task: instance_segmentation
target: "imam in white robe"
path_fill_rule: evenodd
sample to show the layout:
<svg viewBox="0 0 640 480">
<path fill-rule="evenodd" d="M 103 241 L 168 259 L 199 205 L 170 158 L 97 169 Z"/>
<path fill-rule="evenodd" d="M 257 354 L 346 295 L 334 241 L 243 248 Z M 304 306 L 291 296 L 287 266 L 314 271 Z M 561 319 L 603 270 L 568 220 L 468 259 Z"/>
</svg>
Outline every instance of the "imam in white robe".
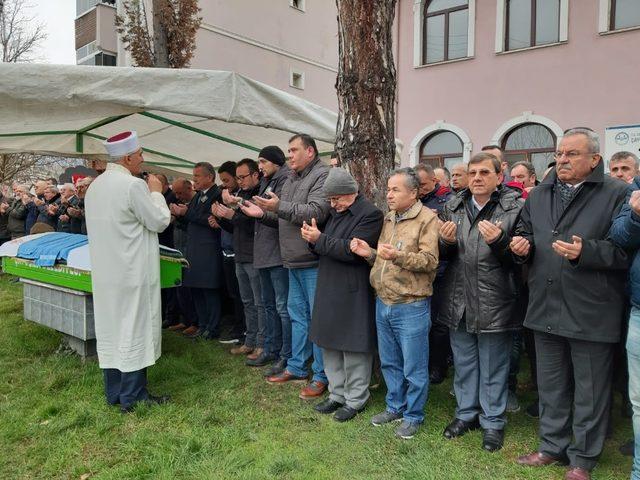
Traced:
<svg viewBox="0 0 640 480">
<path fill-rule="evenodd" d="M 85 212 L 92 269 L 92 283 L 97 351 L 100 368 L 131 372 L 153 365 L 161 353 L 161 310 L 159 246 L 157 234 L 169 226 L 170 213 L 162 193 L 151 193 L 145 181 L 133 176 L 126 168 L 114 163 L 109 163 L 105 172 L 94 180 L 87 192 L 85 200 Z"/>
</svg>

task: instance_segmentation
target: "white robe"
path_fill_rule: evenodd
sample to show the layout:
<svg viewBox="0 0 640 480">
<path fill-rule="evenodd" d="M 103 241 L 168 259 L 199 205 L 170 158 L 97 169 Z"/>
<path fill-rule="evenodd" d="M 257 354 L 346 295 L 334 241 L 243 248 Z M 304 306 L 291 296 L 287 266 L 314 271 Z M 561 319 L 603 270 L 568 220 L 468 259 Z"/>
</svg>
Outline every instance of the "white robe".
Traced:
<svg viewBox="0 0 640 480">
<path fill-rule="evenodd" d="M 157 233 L 163 231 L 170 223 L 170 213 L 162 193 L 151 193 L 144 181 L 131 175 L 127 169 L 117 164 L 108 164 L 105 172 L 94 180 L 87 192 L 85 200 L 85 212 L 92 269 L 92 283 L 97 350 L 100 368 L 118 369 L 123 372 L 131 372 L 153 365 L 161 353 L 161 311 L 159 247 Z"/>
</svg>

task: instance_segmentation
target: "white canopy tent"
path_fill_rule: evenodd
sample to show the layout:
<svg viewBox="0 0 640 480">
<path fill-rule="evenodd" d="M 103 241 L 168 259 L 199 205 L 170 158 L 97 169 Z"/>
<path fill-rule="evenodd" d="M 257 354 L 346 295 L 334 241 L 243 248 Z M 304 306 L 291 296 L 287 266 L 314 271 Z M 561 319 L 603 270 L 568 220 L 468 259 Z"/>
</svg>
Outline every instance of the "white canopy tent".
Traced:
<svg viewBox="0 0 640 480">
<path fill-rule="evenodd" d="M 303 132 L 315 137 L 320 153 L 327 155 L 333 150 L 337 114 L 300 98 L 232 72 L 218 71 L 19 64 L 0 64 L 0 153 L 32 153 L 92 159 L 106 159 L 102 140 L 122 131 L 136 130 L 144 149 L 146 163 L 161 171 L 189 174 L 194 163 L 205 160 L 217 166 L 228 160 L 237 161 L 244 157 L 255 158 L 258 151 L 266 145 L 278 145 L 286 151 L 287 141 L 292 133 Z"/>
</svg>

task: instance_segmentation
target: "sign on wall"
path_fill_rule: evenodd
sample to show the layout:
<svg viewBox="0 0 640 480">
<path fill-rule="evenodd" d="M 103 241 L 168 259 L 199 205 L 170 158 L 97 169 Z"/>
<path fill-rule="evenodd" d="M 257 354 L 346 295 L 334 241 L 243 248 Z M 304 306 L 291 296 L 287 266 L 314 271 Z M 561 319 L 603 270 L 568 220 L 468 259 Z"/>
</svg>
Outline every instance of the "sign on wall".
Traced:
<svg viewBox="0 0 640 480">
<path fill-rule="evenodd" d="M 608 170 L 608 164 L 609 160 L 613 154 L 622 151 L 628 151 L 640 156 L 640 125 L 627 125 L 623 126 L 607 127 L 605 131 L 605 148 L 604 153 L 606 170 Z"/>
</svg>

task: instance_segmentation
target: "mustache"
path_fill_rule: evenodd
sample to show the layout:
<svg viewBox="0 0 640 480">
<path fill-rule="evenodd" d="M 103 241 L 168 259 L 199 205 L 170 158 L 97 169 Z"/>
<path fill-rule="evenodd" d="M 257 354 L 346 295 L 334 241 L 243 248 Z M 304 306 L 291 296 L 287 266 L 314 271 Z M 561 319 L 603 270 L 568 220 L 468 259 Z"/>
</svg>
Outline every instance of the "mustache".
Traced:
<svg viewBox="0 0 640 480">
<path fill-rule="evenodd" d="M 558 165 L 557 170 L 571 170 L 571 166 L 567 164 L 563 164 L 565 165 Z"/>
</svg>

